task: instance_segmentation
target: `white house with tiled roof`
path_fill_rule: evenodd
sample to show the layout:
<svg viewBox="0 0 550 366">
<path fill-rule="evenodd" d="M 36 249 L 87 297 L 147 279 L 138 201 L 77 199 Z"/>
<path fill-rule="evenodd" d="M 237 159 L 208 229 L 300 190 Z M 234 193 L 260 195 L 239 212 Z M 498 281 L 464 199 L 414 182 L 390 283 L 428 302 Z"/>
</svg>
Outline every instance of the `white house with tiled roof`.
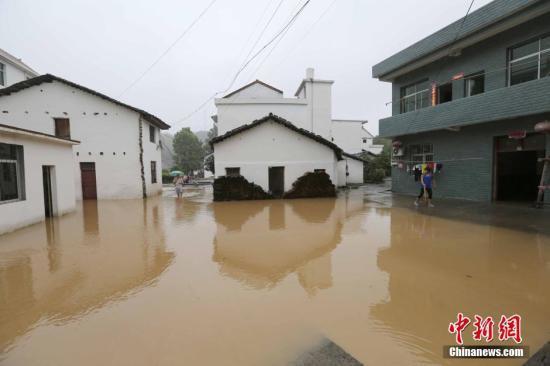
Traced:
<svg viewBox="0 0 550 366">
<path fill-rule="evenodd" d="M 79 140 L 80 144 L 72 146 L 71 157 L 72 176 L 71 181 L 76 199 L 124 199 L 141 198 L 159 194 L 162 190 L 161 173 L 161 153 L 160 130 L 169 129 L 168 125 L 154 115 L 111 98 L 96 91 L 50 74 L 46 74 L 16 83 L 0 90 L 0 124 L 66 140 Z M 11 199 L 9 205 L 21 205 L 20 201 L 25 200 L 24 195 Z M 41 182 L 32 181 L 32 185 L 41 185 Z M 29 182 L 19 181 L 21 187 Z M 25 160 L 31 157 L 24 151 Z M 0 203 L 0 208 L 4 209 L 6 205 Z M 24 162 L 20 162 L 18 170 L 22 167 Z"/>
<path fill-rule="evenodd" d="M 37 72 L 23 62 L 21 59 L 17 58 L 6 51 L 0 48 L 0 88 L 3 88 L 39 75 Z"/>
<path fill-rule="evenodd" d="M 293 98 L 285 97 L 282 91 L 259 80 L 253 82 L 221 98 L 216 99 L 217 115 L 213 117 L 218 129 L 218 133 L 222 134 L 226 132 L 272 113 L 285 119 L 300 127 L 319 135 L 328 140 L 335 143 L 347 153 L 356 154 L 363 152 L 377 154 L 381 152 L 382 146 L 373 144 L 373 137 L 364 127 L 366 120 L 345 120 L 332 118 L 332 85 L 334 81 L 314 78 L 314 69 L 307 69 L 306 77 L 299 86 Z"/>
</svg>

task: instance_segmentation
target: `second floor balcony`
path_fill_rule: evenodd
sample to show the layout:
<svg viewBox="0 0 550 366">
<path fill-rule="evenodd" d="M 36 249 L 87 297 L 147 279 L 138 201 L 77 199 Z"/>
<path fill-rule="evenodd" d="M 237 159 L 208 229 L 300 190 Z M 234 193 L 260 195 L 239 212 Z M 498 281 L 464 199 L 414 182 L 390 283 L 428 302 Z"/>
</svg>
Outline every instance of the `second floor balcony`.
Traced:
<svg viewBox="0 0 550 366">
<path fill-rule="evenodd" d="M 382 137 L 393 137 L 437 130 L 453 128 L 476 124 L 550 112 L 550 76 L 512 86 L 493 90 L 473 96 L 459 99 L 449 102 L 411 112 L 400 114 L 380 120 L 379 130 Z"/>
</svg>

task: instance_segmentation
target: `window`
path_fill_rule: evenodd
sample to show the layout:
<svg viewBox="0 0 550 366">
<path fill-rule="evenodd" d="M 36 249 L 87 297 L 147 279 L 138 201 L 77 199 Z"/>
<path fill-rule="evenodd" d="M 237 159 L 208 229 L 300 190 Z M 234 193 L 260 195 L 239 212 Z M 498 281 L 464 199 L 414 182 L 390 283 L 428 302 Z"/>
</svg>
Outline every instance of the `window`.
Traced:
<svg viewBox="0 0 550 366">
<path fill-rule="evenodd" d="M 464 92 L 465 97 L 468 97 L 483 93 L 485 86 L 485 77 L 484 72 L 479 72 L 474 74 L 473 74 L 464 78 L 465 91 Z"/>
<path fill-rule="evenodd" d="M 66 139 L 70 139 L 70 122 L 68 118 L 54 118 L 55 128 L 55 136 L 61 138 Z"/>
<path fill-rule="evenodd" d="M 429 99 L 430 92 L 428 79 L 423 81 L 406 87 L 401 89 L 401 113 L 406 113 L 430 106 Z"/>
<path fill-rule="evenodd" d="M 446 84 L 440 85 L 438 88 L 438 95 L 439 97 L 438 104 L 446 103 L 452 101 L 453 97 L 453 90 L 452 83 L 448 83 Z"/>
<path fill-rule="evenodd" d="M 227 167 L 229 168 L 225 168 L 226 173 L 226 177 L 227 176 L 235 177 L 240 176 L 240 168 L 238 167 Z"/>
<path fill-rule="evenodd" d="M 362 142 L 365 143 L 367 143 L 367 138 L 362 138 Z"/>
<path fill-rule="evenodd" d="M 0 203 L 4 203 L 14 201 L 25 200 L 24 183 L 23 146 L 0 143 Z"/>
<path fill-rule="evenodd" d="M 155 143 L 156 139 L 155 134 L 156 129 L 153 125 L 149 126 L 149 132 L 150 142 Z"/>
<path fill-rule="evenodd" d="M 432 162 L 434 161 L 433 148 L 433 144 L 420 144 L 416 145 L 410 145 L 410 156 L 412 163 L 416 164 L 421 163 Z"/>
<path fill-rule="evenodd" d="M 157 168 L 156 161 L 151 161 L 151 183 L 153 184 L 157 183 Z"/>
<path fill-rule="evenodd" d="M 5 86 L 5 65 L 2 63 L 0 63 L 0 85 Z"/>
<path fill-rule="evenodd" d="M 550 36 L 548 36 L 511 49 L 509 56 L 509 82 L 510 86 L 545 77 L 550 76 Z"/>
</svg>

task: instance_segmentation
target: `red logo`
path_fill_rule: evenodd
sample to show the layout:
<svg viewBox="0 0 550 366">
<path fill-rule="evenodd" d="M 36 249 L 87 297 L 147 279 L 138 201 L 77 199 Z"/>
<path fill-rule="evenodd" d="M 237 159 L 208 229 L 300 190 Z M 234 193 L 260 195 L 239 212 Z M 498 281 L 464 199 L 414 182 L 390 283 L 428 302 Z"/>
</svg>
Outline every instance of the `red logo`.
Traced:
<svg viewBox="0 0 550 366">
<path fill-rule="evenodd" d="M 521 329 L 521 316 L 516 314 L 509 317 L 502 315 L 498 324 L 498 339 L 501 341 L 512 339 L 518 344 L 522 342 Z M 480 341 L 491 342 L 494 337 L 494 330 L 495 322 L 491 316 L 483 317 L 476 314 L 474 317 L 472 337 L 474 341 Z M 449 323 L 448 332 L 455 335 L 456 344 L 463 345 L 463 333 L 472 321 L 462 313 L 458 313 L 456 322 Z"/>
<path fill-rule="evenodd" d="M 468 317 L 464 317 L 462 313 L 458 313 L 457 317 L 457 321 L 454 323 L 450 323 L 448 328 L 450 333 L 452 334 L 456 334 L 456 343 L 462 345 L 463 343 L 462 333 L 468 325 L 470 323 L 470 319 Z"/>
</svg>

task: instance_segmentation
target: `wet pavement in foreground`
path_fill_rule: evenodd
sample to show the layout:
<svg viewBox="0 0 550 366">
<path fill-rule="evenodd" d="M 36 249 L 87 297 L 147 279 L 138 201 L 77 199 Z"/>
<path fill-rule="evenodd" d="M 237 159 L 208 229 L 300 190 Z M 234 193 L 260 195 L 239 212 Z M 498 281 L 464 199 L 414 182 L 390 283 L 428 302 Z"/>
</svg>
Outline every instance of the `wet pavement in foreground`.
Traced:
<svg viewBox="0 0 550 366">
<path fill-rule="evenodd" d="M 392 196 L 380 185 L 341 192 L 337 199 L 213 203 L 209 187 L 187 188 L 184 199 L 176 200 L 171 193 L 146 200 L 84 202 L 75 213 L 0 236 L 0 365 L 290 365 L 320 356 L 311 350 L 321 349 L 329 362 L 333 351 L 367 365 L 454 364 L 442 356 L 443 346 L 455 344 L 447 329 L 459 312 L 469 315 L 493 316 L 521 314 L 524 344 L 530 347 L 532 354 L 550 339 L 550 210 L 447 201 L 438 203 L 434 209 L 412 207 L 411 198 Z M 460 360 L 453 363 L 519 365 L 527 360 Z M 464 334 L 466 344 L 473 344 L 470 327 Z"/>
</svg>

